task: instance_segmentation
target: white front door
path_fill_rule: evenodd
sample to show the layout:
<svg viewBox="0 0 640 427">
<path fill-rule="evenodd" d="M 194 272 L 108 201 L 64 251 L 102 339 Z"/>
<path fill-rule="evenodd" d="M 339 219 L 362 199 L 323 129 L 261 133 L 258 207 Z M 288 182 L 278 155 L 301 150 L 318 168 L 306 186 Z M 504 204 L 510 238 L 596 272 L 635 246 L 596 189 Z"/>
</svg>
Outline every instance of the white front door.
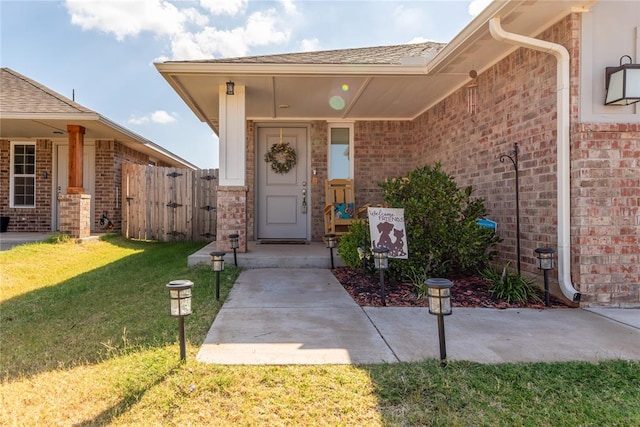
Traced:
<svg viewBox="0 0 640 427">
<path fill-rule="evenodd" d="M 91 145 L 85 145 L 83 149 L 83 186 L 85 194 L 91 195 L 91 231 L 95 231 L 95 199 L 95 146 Z M 68 183 L 68 145 L 57 145 L 56 176 L 56 192 L 54 200 L 56 204 L 54 223 L 55 231 L 59 231 L 59 205 L 57 201 L 57 193 L 66 194 Z"/>
<path fill-rule="evenodd" d="M 309 195 L 307 159 L 307 149 L 308 141 L 306 128 L 279 128 L 259 127 L 258 132 L 257 163 L 257 239 L 308 239 L 308 211 L 310 204 Z M 271 164 L 265 161 L 265 155 L 271 151 L 276 144 L 288 144 L 295 151 L 296 157 L 295 165 L 287 172 L 281 173 L 274 171 Z M 284 157 L 280 156 L 281 164 Z"/>
</svg>

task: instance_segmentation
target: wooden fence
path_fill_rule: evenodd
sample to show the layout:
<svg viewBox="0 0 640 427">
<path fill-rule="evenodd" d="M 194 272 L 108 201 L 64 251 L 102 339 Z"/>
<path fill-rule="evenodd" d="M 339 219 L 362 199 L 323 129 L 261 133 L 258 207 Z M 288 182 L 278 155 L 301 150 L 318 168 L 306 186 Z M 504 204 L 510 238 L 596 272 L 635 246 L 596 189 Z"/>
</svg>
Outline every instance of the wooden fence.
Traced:
<svg viewBox="0 0 640 427">
<path fill-rule="evenodd" d="M 216 239 L 216 194 L 218 183 L 218 169 L 198 170 L 149 166 L 125 163 L 122 170 L 123 220 L 123 233 L 127 238 L 164 241 L 211 241 Z"/>
</svg>

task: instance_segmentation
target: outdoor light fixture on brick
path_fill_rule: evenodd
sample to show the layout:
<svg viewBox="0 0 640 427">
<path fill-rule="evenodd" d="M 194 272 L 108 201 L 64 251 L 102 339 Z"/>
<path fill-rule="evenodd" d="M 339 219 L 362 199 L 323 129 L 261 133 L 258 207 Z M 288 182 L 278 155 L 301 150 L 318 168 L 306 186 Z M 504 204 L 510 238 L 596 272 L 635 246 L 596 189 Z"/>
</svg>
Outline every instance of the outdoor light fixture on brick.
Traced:
<svg viewBox="0 0 640 427">
<path fill-rule="evenodd" d="M 236 84 L 232 81 L 228 81 L 226 84 L 226 95 L 234 95 L 235 93 L 234 89 L 235 85 Z"/>
<path fill-rule="evenodd" d="M 640 101 L 640 64 L 633 64 L 632 59 L 629 55 L 625 55 L 620 58 L 620 65 L 617 67 L 606 67 L 606 92 L 605 105 L 630 105 Z M 626 57 L 629 62 L 624 64 L 622 62 Z"/>
<path fill-rule="evenodd" d="M 330 234 L 325 234 L 324 239 L 325 244 L 327 248 L 329 248 L 330 252 L 331 264 L 331 269 L 335 269 L 334 264 L 333 250 L 337 245 L 337 239 L 335 234 L 329 233 Z"/>
<path fill-rule="evenodd" d="M 191 303 L 193 282 L 186 280 L 175 280 L 166 285 L 166 287 L 169 291 L 170 299 L 170 315 L 173 317 L 178 317 L 179 323 L 180 356 L 182 361 L 186 360 L 186 351 L 185 336 L 184 317 L 193 313 L 192 312 Z"/>
<path fill-rule="evenodd" d="M 381 301 L 383 306 L 386 306 L 385 286 L 384 279 L 384 270 L 388 269 L 388 255 L 389 249 L 385 247 L 375 247 L 372 249 L 375 269 L 376 267 L 380 272 Z"/>
<path fill-rule="evenodd" d="M 441 366 L 446 366 L 446 344 L 444 324 L 444 316 L 452 314 L 451 301 L 451 289 L 453 284 L 450 280 L 442 278 L 429 278 L 424 282 L 428 289 L 428 295 L 429 313 L 437 316 Z"/>
<path fill-rule="evenodd" d="M 554 269 L 554 250 L 550 248 L 538 248 L 534 250 L 537 255 L 537 269 L 543 270 L 544 276 L 545 303 L 548 308 L 550 305 L 550 299 L 548 279 L 548 271 Z"/>
<path fill-rule="evenodd" d="M 216 300 L 219 301 L 220 297 L 220 272 L 224 270 L 224 257 L 226 254 L 225 252 L 215 251 L 210 253 L 212 264 L 212 268 L 216 275 L 216 291 L 215 289 L 216 296 Z"/>
<path fill-rule="evenodd" d="M 239 247 L 239 234 L 230 234 L 229 237 L 230 244 L 234 254 L 234 263 L 236 267 L 238 266 L 237 259 L 237 250 Z"/>
</svg>

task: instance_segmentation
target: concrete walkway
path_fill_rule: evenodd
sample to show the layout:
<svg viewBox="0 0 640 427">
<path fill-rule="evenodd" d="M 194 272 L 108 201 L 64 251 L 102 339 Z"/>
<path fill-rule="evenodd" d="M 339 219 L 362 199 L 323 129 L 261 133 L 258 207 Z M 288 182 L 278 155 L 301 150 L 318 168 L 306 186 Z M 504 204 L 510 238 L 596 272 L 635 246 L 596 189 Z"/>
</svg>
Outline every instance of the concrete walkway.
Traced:
<svg viewBox="0 0 640 427">
<path fill-rule="evenodd" d="M 196 359 L 206 363 L 230 364 L 364 364 L 418 361 L 430 358 L 439 358 L 439 346 L 436 317 L 429 314 L 427 308 L 360 307 L 356 304 L 328 269 L 263 268 L 243 271 L 215 320 Z M 621 359 L 640 360 L 640 309 L 510 309 L 454 308 L 452 315 L 445 318 L 447 355 L 449 360 L 466 360 L 484 363 Z"/>
</svg>

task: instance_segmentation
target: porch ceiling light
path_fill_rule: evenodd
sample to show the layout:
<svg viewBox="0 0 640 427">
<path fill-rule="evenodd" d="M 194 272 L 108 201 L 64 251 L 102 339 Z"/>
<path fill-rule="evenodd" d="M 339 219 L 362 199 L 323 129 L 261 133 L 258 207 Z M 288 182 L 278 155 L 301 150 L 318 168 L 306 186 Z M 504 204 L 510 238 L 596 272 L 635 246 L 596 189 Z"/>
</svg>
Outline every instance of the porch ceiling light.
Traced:
<svg viewBox="0 0 640 427">
<path fill-rule="evenodd" d="M 235 84 L 233 81 L 228 81 L 226 84 L 226 95 L 233 95 L 235 94 L 234 90 Z"/>
<path fill-rule="evenodd" d="M 620 58 L 620 65 L 617 67 L 606 67 L 606 92 L 605 105 L 630 105 L 640 101 L 640 64 L 633 64 L 630 55 L 625 55 Z M 625 57 L 630 61 L 624 64 L 622 63 Z"/>
</svg>

